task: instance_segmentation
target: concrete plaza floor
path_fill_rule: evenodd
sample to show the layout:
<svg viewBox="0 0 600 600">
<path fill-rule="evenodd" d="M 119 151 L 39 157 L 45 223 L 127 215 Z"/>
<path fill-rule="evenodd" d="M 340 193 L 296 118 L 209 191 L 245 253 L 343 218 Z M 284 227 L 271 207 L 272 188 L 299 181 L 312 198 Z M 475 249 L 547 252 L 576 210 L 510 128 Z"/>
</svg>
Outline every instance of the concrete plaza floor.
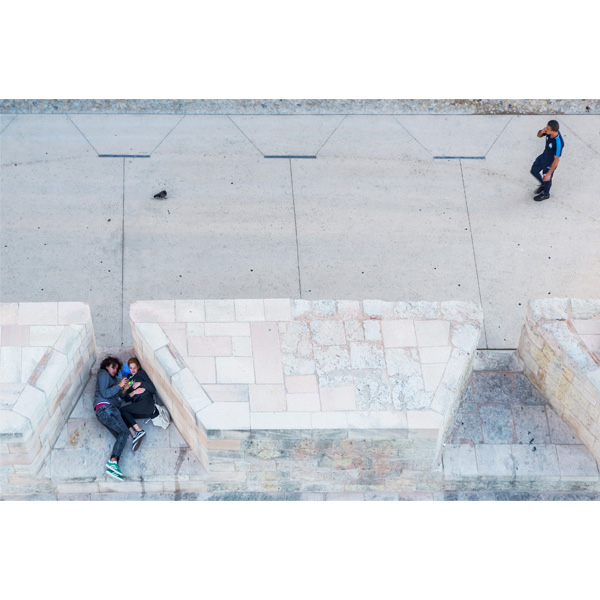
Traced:
<svg viewBox="0 0 600 600">
<path fill-rule="evenodd" d="M 247 116 L 208 115 L 2 114 L 0 120 L 1 203 L 0 301 L 82 301 L 90 304 L 99 348 L 132 345 L 128 319 L 129 301 L 146 299 L 283 297 L 406 300 L 470 300 L 482 305 L 485 317 L 480 349 L 516 348 L 528 299 L 548 297 L 600 297 L 600 115 L 557 116 L 566 145 L 548 201 L 533 202 L 535 183 L 528 170 L 545 143 L 535 136 L 550 116 L 347 115 Z M 166 200 L 152 199 L 163 188 L 169 192 Z"/>
</svg>

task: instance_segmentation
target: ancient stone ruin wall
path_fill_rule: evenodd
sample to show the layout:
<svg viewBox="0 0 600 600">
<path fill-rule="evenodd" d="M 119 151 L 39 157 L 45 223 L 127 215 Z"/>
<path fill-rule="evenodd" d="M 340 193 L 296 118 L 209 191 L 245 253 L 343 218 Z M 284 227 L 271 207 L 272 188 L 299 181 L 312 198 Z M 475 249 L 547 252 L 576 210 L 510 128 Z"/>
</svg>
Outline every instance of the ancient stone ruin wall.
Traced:
<svg viewBox="0 0 600 600">
<path fill-rule="evenodd" d="M 229 300 L 181 300 L 132 303 L 130 314 L 135 349 L 185 440 L 211 474 L 222 473 L 224 490 L 235 486 L 250 491 L 315 491 L 319 489 L 372 490 L 425 489 L 441 478 L 439 463 L 444 435 L 454 415 L 470 373 L 482 322 L 481 309 L 469 303 L 455 302 L 312 301 L 281 299 Z"/>
<path fill-rule="evenodd" d="M 558 299 L 530 301 L 526 322 L 522 331 L 518 352 L 524 363 L 524 371 L 538 390 L 542 393 L 600 463 L 600 300 Z"/>
<path fill-rule="evenodd" d="M 4 474 L 13 477 L 23 474 L 35 474 L 49 453 L 89 378 L 95 359 L 95 341 L 89 306 L 83 303 L 69 302 L 49 302 L 45 303 L 4 303 L 0 306 L 0 458 Z"/>
</svg>

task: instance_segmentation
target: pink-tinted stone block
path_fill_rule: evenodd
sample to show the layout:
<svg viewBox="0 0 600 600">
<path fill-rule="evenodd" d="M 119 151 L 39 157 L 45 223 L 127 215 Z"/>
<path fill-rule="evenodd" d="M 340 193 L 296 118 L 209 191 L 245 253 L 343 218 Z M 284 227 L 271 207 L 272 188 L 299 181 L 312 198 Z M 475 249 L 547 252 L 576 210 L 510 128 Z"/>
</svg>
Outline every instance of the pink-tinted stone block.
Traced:
<svg viewBox="0 0 600 600">
<path fill-rule="evenodd" d="M 434 346 L 442 346 L 449 345 L 449 338 L 450 324 L 448 321 L 438 320 L 431 320 L 429 321 L 415 321 L 415 329 L 419 347 Z"/>
<path fill-rule="evenodd" d="M 256 383 L 283 383 L 283 369 L 278 328 L 276 323 L 272 322 L 252 322 L 251 327 L 252 349 L 256 379 Z"/>
<path fill-rule="evenodd" d="M 600 352 L 600 335 L 589 335 L 585 334 L 581 335 L 581 339 L 590 351 L 596 353 Z"/>
<path fill-rule="evenodd" d="M 439 429 L 443 423 L 443 417 L 442 415 L 432 411 L 407 411 L 408 429 Z"/>
<path fill-rule="evenodd" d="M 186 357 L 186 363 L 200 384 L 201 383 L 205 383 L 212 384 L 216 383 L 215 359 L 212 357 Z"/>
<path fill-rule="evenodd" d="M 434 392 L 442 379 L 446 366 L 446 364 L 422 364 L 421 366 L 424 384 L 424 388 L 426 392 Z"/>
<path fill-rule="evenodd" d="M 234 301 L 236 321 L 244 322 L 255 321 L 265 321 L 265 313 L 263 299 L 237 299 Z"/>
<path fill-rule="evenodd" d="M 2 325 L 2 331 L 1 346 L 30 346 L 30 330 L 28 325 Z"/>
<path fill-rule="evenodd" d="M 131 320 L 137 323 L 175 322 L 175 300 L 166 300 L 162 301 L 135 301 L 130 304 L 130 316 Z"/>
<path fill-rule="evenodd" d="M 23 302 L 19 303 L 18 324 L 27 325 L 58 325 L 58 302 Z"/>
<path fill-rule="evenodd" d="M 286 397 L 285 390 L 283 385 L 277 385 L 264 384 L 260 385 L 249 385 L 249 394 L 251 411 L 282 411 L 286 409 Z"/>
<path fill-rule="evenodd" d="M 244 357 L 216 357 L 217 383 L 236 384 L 255 383 L 255 376 L 252 358 Z"/>
<path fill-rule="evenodd" d="M 182 356 L 187 356 L 188 351 L 187 348 L 187 338 L 186 329 L 177 328 L 173 328 L 166 324 L 161 324 L 164 332 L 167 336 L 173 345 L 178 351 Z M 173 325 L 179 325 L 178 323 Z"/>
<path fill-rule="evenodd" d="M 179 322 L 204 322 L 205 318 L 205 309 L 203 300 L 175 300 L 175 310 L 176 320 Z"/>
<path fill-rule="evenodd" d="M 0 325 L 16 325 L 18 322 L 18 303 L 0 303 Z"/>
<path fill-rule="evenodd" d="M 89 306 L 87 304 L 80 302 L 58 302 L 58 324 L 85 324 L 91 317 Z"/>
<path fill-rule="evenodd" d="M 216 385 L 204 385 L 203 388 L 213 402 L 249 402 L 249 398 L 248 385 L 231 385 L 220 384 Z"/>
<path fill-rule="evenodd" d="M 355 389 L 353 385 L 349 386 L 331 387 L 324 387 L 320 388 L 320 394 L 322 410 L 325 411 L 333 411 L 356 410 L 356 404 Z"/>
<path fill-rule="evenodd" d="M 287 394 L 287 411 L 308 411 L 313 412 L 322 410 L 321 409 L 319 392 L 314 393 L 299 393 Z"/>
<path fill-rule="evenodd" d="M 221 337 L 217 336 L 205 337 L 200 337 L 190 336 L 188 339 L 188 356 L 210 356 L 214 357 L 219 356 L 232 356 L 232 346 L 230 337 Z"/>
<path fill-rule="evenodd" d="M 318 383 L 315 374 L 310 375 L 292 375 L 284 377 L 287 391 L 290 394 L 294 394 L 319 393 Z"/>
<path fill-rule="evenodd" d="M 381 322 L 382 332 L 384 344 L 387 348 L 392 348 L 413 347 L 417 345 L 417 341 L 415 333 L 414 324 L 412 320 L 385 320 Z"/>
<path fill-rule="evenodd" d="M 281 321 L 290 321 L 292 317 L 291 312 L 291 305 L 289 299 L 264 299 L 264 306 L 265 320 L 274 322 Z"/>
</svg>

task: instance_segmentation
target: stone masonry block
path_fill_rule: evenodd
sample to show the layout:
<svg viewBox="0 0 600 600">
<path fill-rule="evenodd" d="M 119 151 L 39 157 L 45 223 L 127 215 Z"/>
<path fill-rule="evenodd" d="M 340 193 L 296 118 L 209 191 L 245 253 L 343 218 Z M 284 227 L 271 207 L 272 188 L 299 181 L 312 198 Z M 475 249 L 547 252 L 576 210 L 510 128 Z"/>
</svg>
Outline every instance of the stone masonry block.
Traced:
<svg viewBox="0 0 600 600">
<path fill-rule="evenodd" d="M 408 319 L 403 320 L 388 320 L 382 321 L 381 326 L 384 344 L 386 348 L 417 347 L 417 341 L 413 321 Z"/>
<path fill-rule="evenodd" d="M 199 322 L 201 323 L 205 321 L 205 309 L 204 300 L 175 300 L 175 320 L 178 322 L 190 323 Z"/>
<path fill-rule="evenodd" d="M 175 313 L 175 300 L 161 300 L 159 301 L 135 301 L 130 303 L 130 319 L 137 324 L 145 323 L 176 322 Z"/>
<path fill-rule="evenodd" d="M 286 396 L 284 384 L 250 384 L 249 389 L 250 407 L 252 411 L 282 411 L 286 410 Z"/>
<path fill-rule="evenodd" d="M 237 429 L 250 429 L 250 409 L 248 403 L 234 402 L 221 402 L 219 403 L 214 403 L 198 412 L 197 417 L 207 430 L 226 429 L 236 430 Z"/>
<path fill-rule="evenodd" d="M 234 301 L 236 321 L 248 322 L 253 321 L 265 321 L 265 309 L 263 299 L 237 299 Z"/>
<path fill-rule="evenodd" d="M 235 311 L 234 300 L 223 300 L 209 299 L 211 300 L 205 300 L 206 322 L 235 322 Z"/>
<path fill-rule="evenodd" d="M 284 321 L 291 321 L 292 317 L 291 310 L 291 304 L 289 299 L 264 299 L 264 306 L 265 320 L 273 322 Z"/>
<path fill-rule="evenodd" d="M 19 308 L 18 303 L 0 303 L 0 326 L 7 325 L 14 325 L 18 324 L 18 318 Z"/>
<path fill-rule="evenodd" d="M 156 323 L 150 323 L 152 322 L 144 323 L 139 322 L 135 324 L 135 326 L 144 341 L 152 351 L 155 351 L 169 343 L 169 339 L 165 334 L 160 326 Z"/>
<path fill-rule="evenodd" d="M 58 302 L 19 302 L 18 323 L 24 325 L 58 325 Z"/>
<path fill-rule="evenodd" d="M 202 387 L 191 372 L 189 368 L 184 368 L 174 375 L 171 380 L 173 386 L 188 405 L 193 413 L 200 411 L 209 406 L 212 402 Z"/>
<path fill-rule="evenodd" d="M 44 393 L 40 390 L 31 386 L 26 385 L 18 399 L 17 403 L 13 406 L 13 410 L 29 420 L 33 429 L 37 428 L 46 412 L 48 402 Z"/>
<path fill-rule="evenodd" d="M 253 322 L 251 325 L 252 353 L 254 358 L 254 366 L 256 378 L 256 383 L 265 384 L 279 384 L 284 382 L 283 367 L 278 328 L 274 322 Z"/>
<path fill-rule="evenodd" d="M 440 320 L 422 321 L 417 320 L 414 324 L 418 345 L 419 347 L 436 346 L 443 346 L 449 344 L 449 340 L 450 322 Z"/>
<path fill-rule="evenodd" d="M 15 442 L 20 443 L 26 442 L 33 431 L 30 421 L 25 417 L 13 411 L 5 410 L 0 410 L 0 442 L 5 443 L 11 443 Z"/>
<path fill-rule="evenodd" d="M 85 324 L 91 322 L 91 314 L 89 305 L 81 302 L 58 302 L 58 325 L 77 324 Z"/>
</svg>

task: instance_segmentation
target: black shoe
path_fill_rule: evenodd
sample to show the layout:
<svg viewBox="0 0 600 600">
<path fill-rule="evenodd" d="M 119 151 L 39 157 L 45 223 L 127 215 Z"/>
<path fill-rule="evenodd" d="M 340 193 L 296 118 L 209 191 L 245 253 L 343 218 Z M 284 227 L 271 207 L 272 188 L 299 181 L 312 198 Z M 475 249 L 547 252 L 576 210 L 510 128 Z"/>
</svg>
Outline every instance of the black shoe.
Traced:
<svg viewBox="0 0 600 600">
<path fill-rule="evenodd" d="M 534 194 L 540 194 L 544 189 L 544 185 L 542 184 L 538 186 L 535 191 Z"/>
<path fill-rule="evenodd" d="M 162 199 L 166 198 L 167 194 L 167 190 L 163 190 L 153 196 L 156 199 Z"/>
<path fill-rule="evenodd" d="M 542 192 L 542 193 L 537 194 L 534 198 L 535 201 L 542 201 L 547 199 L 551 196 L 548 194 L 546 194 Z"/>
</svg>

